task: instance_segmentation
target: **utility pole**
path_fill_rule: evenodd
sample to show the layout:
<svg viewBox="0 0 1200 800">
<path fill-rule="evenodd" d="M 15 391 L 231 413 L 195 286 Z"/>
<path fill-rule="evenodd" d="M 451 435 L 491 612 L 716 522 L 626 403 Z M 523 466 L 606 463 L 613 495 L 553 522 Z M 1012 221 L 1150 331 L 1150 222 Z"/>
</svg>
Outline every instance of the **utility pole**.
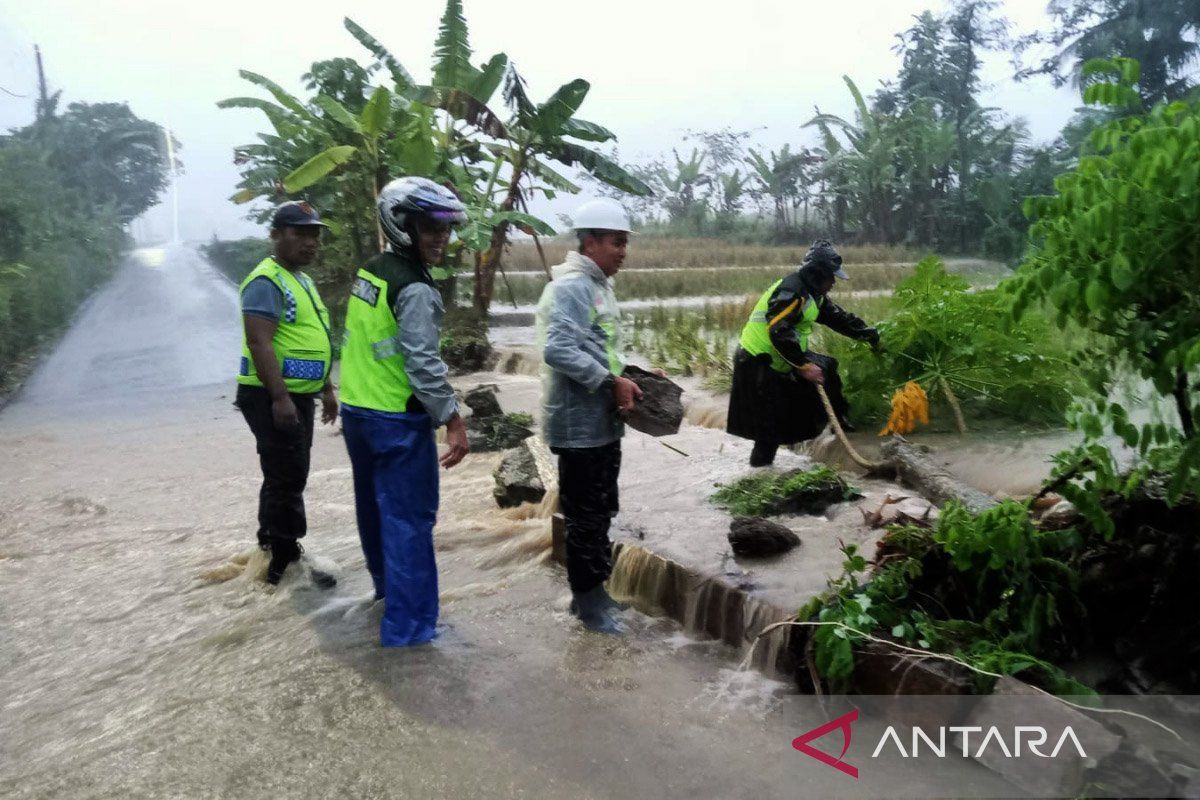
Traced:
<svg viewBox="0 0 1200 800">
<path fill-rule="evenodd" d="M 173 134 L 168 122 L 163 128 L 165 139 L 167 159 L 167 168 L 170 179 L 170 184 L 172 200 L 172 244 L 180 244 L 179 221 L 179 207 L 176 162 L 174 148 Z"/>
<path fill-rule="evenodd" d="M 48 114 L 49 108 L 49 101 L 42 56 L 39 45 L 35 44 L 35 54 L 38 77 L 38 98 L 36 110 L 36 119 L 39 121 Z"/>
</svg>

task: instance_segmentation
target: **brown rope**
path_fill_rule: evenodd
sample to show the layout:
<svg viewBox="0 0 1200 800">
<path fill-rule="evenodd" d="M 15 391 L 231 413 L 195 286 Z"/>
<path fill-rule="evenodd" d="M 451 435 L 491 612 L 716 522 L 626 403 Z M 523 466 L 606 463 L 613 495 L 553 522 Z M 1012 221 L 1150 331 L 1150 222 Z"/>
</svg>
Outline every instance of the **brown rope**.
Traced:
<svg viewBox="0 0 1200 800">
<path fill-rule="evenodd" d="M 851 458 L 860 466 L 872 472 L 882 470 L 886 465 L 881 462 L 873 462 L 866 459 L 853 447 L 837 419 L 837 417 L 830 400 L 823 386 L 819 384 L 815 384 L 826 413 L 830 427 Z"/>
</svg>

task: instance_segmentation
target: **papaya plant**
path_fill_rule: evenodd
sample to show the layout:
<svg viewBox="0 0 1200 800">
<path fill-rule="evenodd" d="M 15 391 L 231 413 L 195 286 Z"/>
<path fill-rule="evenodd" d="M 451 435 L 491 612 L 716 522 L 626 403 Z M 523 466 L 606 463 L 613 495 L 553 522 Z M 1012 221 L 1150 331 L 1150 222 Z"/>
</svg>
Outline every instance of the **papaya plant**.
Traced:
<svg viewBox="0 0 1200 800">
<path fill-rule="evenodd" d="M 1028 198 L 1024 210 L 1035 222 L 1030 232 L 1034 240 L 1014 283 L 1016 312 L 1047 303 L 1062 323 L 1070 320 L 1096 335 L 1091 348 L 1077 362 L 1089 374 L 1097 398 L 1081 407 L 1074 421 L 1087 437 L 1084 446 L 1061 457 L 1059 474 L 1074 473 L 1082 482 L 1068 481 L 1063 491 L 1085 509 L 1102 530 L 1112 533 L 1095 500 L 1097 490 L 1131 490 L 1133 484 L 1119 476 L 1114 456 L 1101 440 L 1109 432 L 1139 453 L 1143 469 L 1169 474 L 1168 500 L 1200 491 L 1200 438 L 1196 434 L 1196 368 L 1200 361 L 1200 307 L 1195 290 L 1200 280 L 1200 101 L 1159 104 L 1147 113 L 1119 118 L 1097 129 L 1077 167 L 1055 180 L 1055 195 Z M 1120 58 L 1086 63 L 1084 102 L 1121 110 L 1136 106 L 1139 69 L 1135 61 Z M 1117 370 L 1131 372 L 1173 405 L 1177 418 L 1135 425 L 1122 405 L 1109 399 Z"/>
</svg>

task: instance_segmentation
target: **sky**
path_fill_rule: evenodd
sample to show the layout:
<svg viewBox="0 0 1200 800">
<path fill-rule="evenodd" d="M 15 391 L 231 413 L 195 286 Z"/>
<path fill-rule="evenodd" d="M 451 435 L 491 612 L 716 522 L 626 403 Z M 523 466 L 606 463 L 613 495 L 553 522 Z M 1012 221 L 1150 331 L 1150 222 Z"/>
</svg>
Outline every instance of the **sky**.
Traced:
<svg viewBox="0 0 1200 800">
<path fill-rule="evenodd" d="M 923 10 L 945 11 L 945 0 L 788 0 L 742 0 L 732 3 L 608 0 L 604 4 L 565 3 L 560 0 L 464 0 L 475 64 L 504 51 L 528 80 L 531 97 L 540 102 L 566 81 L 582 76 L 593 86 L 578 115 L 615 131 L 622 160 L 641 161 L 692 145 L 681 140 L 687 129 L 755 129 L 755 143 L 769 148 L 816 143 L 813 129 L 801 129 L 816 109 L 853 119 L 853 102 L 841 78 L 848 74 L 865 93 L 897 74 L 896 36 Z M 348 55 L 366 64 L 371 57 L 342 26 L 348 15 L 385 44 L 418 81 L 427 80 L 443 0 L 312 2 L 248 2 L 164 3 L 159 0 L 0 0 L 0 131 L 30 123 L 37 83 L 33 44 L 41 45 L 50 91 L 63 90 L 63 103 L 127 101 L 134 113 L 174 129 L 186 173 L 178 181 L 181 232 L 184 239 L 234 238 L 262 233 L 259 226 L 245 219 L 247 208 L 228 201 L 238 179 L 231 151 L 270 127 L 259 111 L 216 109 L 216 101 L 230 96 L 266 94 L 237 76 L 239 68 L 257 72 L 300 94 L 300 77 L 315 60 Z M 983 103 L 1026 120 L 1035 141 L 1052 141 L 1078 104 L 1078 94 L 1069 88 L 1056 89 L 1044 78 L 1014 84 L 1008 53 L 985 56 Z M 1045 0 L 1002 0 L 1001 10 L 1019 34 L 1046 28 Z M 144 240 L 165 237 L 171 231 L 167 204 L 158 206 L 135 223 L 134 233 Z M 563 198 L 533 209 L 553 224 L 580 199 Z"/>
</svg>

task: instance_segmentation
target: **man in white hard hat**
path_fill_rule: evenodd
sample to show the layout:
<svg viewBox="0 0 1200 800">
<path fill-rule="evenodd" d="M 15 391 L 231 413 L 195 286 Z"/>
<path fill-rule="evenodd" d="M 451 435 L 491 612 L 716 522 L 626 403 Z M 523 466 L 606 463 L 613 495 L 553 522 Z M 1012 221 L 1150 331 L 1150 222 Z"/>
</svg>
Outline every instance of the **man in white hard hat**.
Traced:
<svg viewBox="0 0 1200 800">
<path fill-rule="evenodd" d="M 605 198 L 588 202 L 577 208 L 573 227 L 578 239 L 579 249 L 568 253 L 565 262 L 552 268 L 552 279 L 541 295 L 537 317 L 538 339 L 543 352 L 543 429 L 546 442 L 559 459 L 560 507 L 566 523 L 566 552 L 568 579 L 573 596 L 572 610 L 590 630 L 613 634 L 623 632 L 616 615 L 621 607 L 607 595 L 604 584 L 611 572 L 610 523 L 618 508 L 618 478 L 621 457 L 620 440 L 625 431 L 621 415 L 630 411 L 642 393 L 634 382 L 621 376 L 625 364 L 620 350 L 619 311 L 610 280 L 622 267 L 631 230 L 628 213 L 617 201 Z"/>
</svg>

